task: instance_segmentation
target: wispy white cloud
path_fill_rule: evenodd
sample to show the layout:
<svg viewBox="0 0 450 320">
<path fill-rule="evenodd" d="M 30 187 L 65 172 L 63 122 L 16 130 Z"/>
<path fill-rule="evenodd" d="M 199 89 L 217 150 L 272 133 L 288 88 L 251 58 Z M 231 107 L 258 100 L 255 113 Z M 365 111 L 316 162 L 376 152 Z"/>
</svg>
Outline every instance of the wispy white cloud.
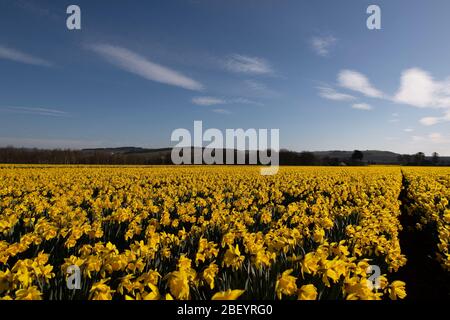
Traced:
<svg viewBox="0 0 450 320">
<path fill-rule="evenodd" d="M 245 98 L 240 97 L 238 98 L 234 98 L 229 100 L 228 99 L 229 103 L 236 104 L 245 104 L 259 106 L 263 106 L 264 104 L 260 102 Z"/>
<path fill-rule="evenodd" d="M 214 105 L 225 104 L 227 103 L 225 100 L 218 98 L 207 96 L 204 96 L 200 97 L 195 97 L 192 99 L 192 103 L 202 106 L 209 106 Z"/>
<path fill-rule="evenodd" d="M 423 125 L 427 126 L 431 126 L 436 124 L 442 121 L 441 120 L 441 119 L 437 117 L 423 117 L 425 118 L 421 118 L 419 122 Z"/>
<path fill-rule="evenodd" d="M 0 46 L 0 59 L 4 59 L 20 63 L 39 66 L 50 67 L 54 64 L 48 61 L 31 55 L 12 48 L 7 47 L 3 46 Z"/>
<path fill-rule="evenodd" d="M 204 88 L 202 84 L 193 79 L 186 76 L 179 72 L 153 62 L 142 56 L 132 51 L 122 47 L 105 44 L 94 44 L 87 47 L 103 57 L 109 62 L 119 68 L 126 71 L 140 76 L 148 80 L 192 90 L 199 91 Z"/>
<path fill-rule="evenodd" d="M 391 116 L 393 118 L 389 119 L 390 124 L 391 123 L 396 123 L 400 122 L 400 114 L 395 112 L 396 113 L 392 113 Z"/>
<path fill-rule="evenodd" d="M 392 98 L 387 96 L 373 86 L 365 75 L 355 70 L 343 70 L 338 73 L 338 83 L 341 87 L 361 93 L 369 97 L 378 98 L 382 98 L 396 103 L 405 104 L 420 108 L 450 108 L 450 78 L 443 81 L 436 81 L 428 72 L 418 68 L 411 68 L 402 72 L 400 80 L 400 87 Z"/>
<path fill-rule="evenodd" d="M 57 14 L 51 10 L 49 9 L 48 5 L 46 6 L 40 2 L 40 3 L 35 2 L 37 1 L 27 0 L 13 0 L 14 5 L 35 15 L 41 16 L 48 17 L 54 20 L 59 19 L 61 15 L 62 14 Z"/>
<path fill-rule="evenodd" d="M 321 86 L 316 88 L 319 90 L 319 96 L 326 99 L 338 101 L 349 101 L 357 99 L 353 96 L 348 94 L 341 93 L 330 87 Z"/>
<path fill-rule="evenodd" d="M 69 116 L 69 113 L 60 110 L 44 108 L 33 108 L 27 107 L 7 106 L 3 106 L 5 107 L 0 106 L 0 111 L 11 113 L 28 114 L 45 116 L 60 117 L 65 117 Z"/>
<path fill-rule="evenodd" d="M 444 136 L 440 133 L 435 132 L 429 134 L 425 136 L 412 136 L 412 141 L 415 143 L 424 143 L 443 144 L 448 144 L 450 143 L 450 139 L 449 138 Z"/>
<path fill-rule="evenodd" d="M 268 90 L 268 88 L 264 83 L 254 80 L 247 79 L 249 80 L 245 80 L 244 82 L 250 89 L 258 91 L 264 91 Z"/>
<path fill-rule="evenodd" d="M 332 47 L 337 43 L 337 39 L 336 38 L 332 36 L 318 37 L 316 36 L 311 39 L 311 45 L 313 49 L 318 55 L 323 57 L 328 56 L 329 53 Z"/>
<path fill-rule="evenodd" d="M 254 57 L 243 55 L 237 54 L 233 54 L 228 57 L 224 63 L 226 69 L 232 72 L 258 75 L 259 74 L 269 74 L 273 73 L 273 70 L 269 63 L 265 59 L 258 57 Z"/>
<path fill-rule="evenodd" d="M 419 68 L 411 68 L 403 71 L 400 81 L 400 86 L 392 101 L 399 103 L 410 105 L 419 108 L 449 109 L 440 117 L 430 116 L 421 118 L 419 122 L 423 125 L 430 126 L 440 123 L 446 122 L 450 122 L 450 79 L 442 81 L 437 81 L 427 72 Z"/>
<path fill-rule="evenodd" d="M 280 97 L 281 93 L 274 89 L 270 88 L 264 83 L 263 82 L 252 79 L 247 79 L 243 81 L 243 85 L 248 89 L 243 95 L 247 95 L 251 97 L 260 98 L 271 98 Z"/>
<path fill-rule="evenodd" d="M 361 73 L 353 70 L 341 70 L 338 75 L 338 83 L 341 87 L 361 93 L 368 97 L 377 98 L 381 98 L 385 95 L 380 91 L 372 86 L 372 85 L 367 77 Z"/>
<path fill-rule="evenodd" d="M 445 138 L 442 134 L 438 133 L 430 133 L 428 137 L 431 142 L 436 143 L 448 143 L 448 139 Z"/>
<path fill-rule="evenodd" d="M 192 99 L 192 103 L 197 105 L 204 106 L 208 106 L 226 104 L 245 104 L 262 106 L 263 104 L 256 101 L 241 97 L 235 98 L 226 99 L 222 98 L 207 96 L 201 96 L 199 97 L 195 97 Z"/>
<path fill-rule="evenodd" d="M 400 83 L 400 87 L 394 97 L 394 101 L 398 103 L 408 104 L 409 105 L 420 108 L 450 108 L 450 80 L 442 81 L 435 81 L 429 73 L 419 68 L 411 68 L 404 71 L 401 76 Z"/>
<path fill-rule="evenodd" d="M 446 122 L 450 122 L 450 110 L 447 110 L 442 117 L 425 117 L 420 119 L 420 123 L 426 126 L 431 126 L 440 123 Z"/>
<path fill-rule="evenodd" d="M 341 87 L 358 92 L 368 97 L 375 98 L 379 98 L 399 104 L 404 104 L 420 108 L 446 109 L 442 116 L 430 116 L 421 118 L 419 122 L 423 125 L 428 126 L 446 122 L 450 122 L 450 77 L 442 81 L 435 80 L 428 72 L 418 68 L 409 68 L 402 72 L 400 80 L 400 85 L 393 97 L 389 97 L 372 85 L 367 77 L 358 71 L 350 70 L 343 70 L 338 73 L 338 83 Z M 328 88 L 321 88 L 319 95 L 326 98 L 334 100 L 346 100 L 346 94 L 336 93 L 334 89 Z M 393 113 L 389 122 L 399 122 L 398 113 Z"/>
<path fill-rule="evenodd" d="M 220 108 L 218 109 L 213 109 L 212 111 L 219 114 L 225 114 L 227 115 L 232 113 L 230 111 L 225 109 L 220 109 Z"/>
<path fill-rule="evenodd" d="M 415 130 L 411 128 L 406 128 L 402 131 L 409 133 L 413 132 Z"/>
<path fill-rule="evenodd" d="M 360 110 L 367 111 L 373 110 L 373 107 L 370 105 L 366 103 L 356 103 L 358 104 L 353 104 L 352 107 L 354 109 Z"/>
</svg>

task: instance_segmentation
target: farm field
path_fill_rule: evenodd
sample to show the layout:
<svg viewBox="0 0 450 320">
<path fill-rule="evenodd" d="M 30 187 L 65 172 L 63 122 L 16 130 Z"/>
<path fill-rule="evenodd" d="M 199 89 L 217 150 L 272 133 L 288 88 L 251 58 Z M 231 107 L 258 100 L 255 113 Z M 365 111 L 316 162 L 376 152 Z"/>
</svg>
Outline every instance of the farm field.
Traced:
<svg viewBox="0 0 450 320">
<path fill-rule="evenodd" d="M 258 167 L 234 166 L 160 166 L 153 167 L 71 166 L 5 166 L 0 167 L 0 299 L 165 300 L 255 299 L 324 300 L 328 299 L 370 300 L 407 298 L 414 276 L 402 277 L 402 269 L 408 268 L 408 259 L 401 241 L 402 232 L 420 231 L 429 234 L 432 258 L 446 276 L 450 270 L 450 168 L 401 167 L 391 166 L 359 167 L 282 167 L 276 176 L 261 176 Z M 80 289 L 75 290 L 67 288 L 67 280 L 74 265 L 81 271 Z M 374 287 L 368 282 L 374 267 L 381 271 Z"/>
</svg>

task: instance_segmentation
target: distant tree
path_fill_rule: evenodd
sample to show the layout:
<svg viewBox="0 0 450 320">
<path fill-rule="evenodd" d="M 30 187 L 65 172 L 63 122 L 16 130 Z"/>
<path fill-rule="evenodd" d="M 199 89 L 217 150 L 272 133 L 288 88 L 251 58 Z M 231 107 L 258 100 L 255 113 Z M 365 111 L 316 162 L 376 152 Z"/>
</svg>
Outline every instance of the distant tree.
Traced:
<svg viewBox="0 0 450 320">
<path fill-rule="evenodd" d="M 419 165 L 420 165 L 424 164 L 425 160 L 425 154 L 423 152 L 419 152 L 415 154 L 413 158 L 414 160 L 414 164 Z"/>
<path fill-rule="evenodd" d="M 355 150 L 352 155 L 351 158 L 351 160 L 356 161 L 362 161 L 364 157 L 364 156 L 363 152 L 359 151 L 360 150 Z"/>
<path fill-rule="evenodd" d="M 332 158 L 328 156 L 325 157 L 321 159 L 321 163 L 322 165 L 331 166 L 337 166 L 339 165 L 341 161 L 338 158 L 334 157 Z"/>
<path fill-rule="evenodd" d="M 298 156 L 298 160 L 299 164 L 304 165 L 313 165 L 317 164 L 318 159 L 316 157 L 313 152 L 301 152 Z"/>
<path fill-rule="evenodd" d="M 404 160 L 406 164 L 411 164 L 413 161 L 413 156 L 412 156 L 408 154 L 409 155 L 404 155 Z"/>
<path fill-rule="evenodd" d="M 436 152 L 435 151 L 432 155 L 432 162 L 435 166 L 436 165 L 438 164 L 440 159 L 439 158 L 439 154 Z"/>
<path fill-rule="evenodd" d="M 280 165 L 315 165 L 319 164 L 320 160 L 316 157 L 314 153 L 305 151 L 298 153 L 300 152 L 295 152 L 284 149 L 283 149 L 279 151 L 279 157 Z"/>
</svg>

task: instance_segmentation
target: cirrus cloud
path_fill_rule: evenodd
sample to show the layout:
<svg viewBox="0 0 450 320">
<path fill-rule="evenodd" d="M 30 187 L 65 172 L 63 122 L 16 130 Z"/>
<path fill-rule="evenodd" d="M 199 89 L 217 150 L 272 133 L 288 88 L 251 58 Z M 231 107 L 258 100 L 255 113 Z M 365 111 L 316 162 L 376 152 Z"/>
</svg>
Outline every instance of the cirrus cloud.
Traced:
<svg viewBox="0 0 450 320">
<path fill-rule="evenodd" d="M 226 104 L 226 101 L 222 99 L 208 96 L 203 96 L 201 97 L 195 97 L 192 99 L 192 103 L 202 106 L 209 106 L 213 105 Z"/>
<path fill-rule="evenodd" d="M 0 111 L 11 113 L 23 114 L 38 115 L 42 116 L 61 117 L 65 117 L 70 116 L 67 112 L 60 110 L 45 108 L 26 107 L 10 106 L 6 106 L 4 107 L 0 106 Z"/>
<path fill-rule="evenodd" d="M 256 75 L 263 74 L 269 74 L 273 73 L 272 67 L 270 65 L 265 59 L 257 57 L 253 57 L 239 54 L 231 54 L 228 58 L 224 63 L 225 68 L 230 71 L 235 73 L 256 74 Z"/>
<path fill-rule="evenodd" d="M 194 104 L 201 106 L 209 106 L 227 104 L 238 104 L 251 105 L 262 106 L 263 104 L 259 102 L 255 101 L 245 98 L 242 97 L 226 99 L 209 96 L 198 96 L 200 97 L 196 97 L 192 98 L 191 102 Z"/>
<path fill-rule="evenodd" d="M 352 70 L 342 70 L 338 75 L 338 83 L 341 87 L 361 93 L 368 97 L 375 98 L 380 98 L 385 97 L 383 93 L 377 89 L 373 87 L 368 78 L 363 74 L 359 72 Z"/>
<path fill-rule="evenodd" d="M 318 37 L 316 36 L 311 39 L 311 45 L 313 49 L 318 55 L 323 57 L 328 56 L 329 53 L 331 48 L 336 44 L 337 40 L 336 38 L 332 36 Z"/>
<path fill-rule="evenodd" d="M 354 109 L 360 110 L 367 111 L 373 110 L 373 107 L 370 105 L 366 103 L 356 103 L 358 104 L 353 104 L 352 107 Z"/>
<path fill-rule="evenodd" d="M 213 109 L 212 111 L 215 113 L 227 115 L 232 113 L 228 110 L 226 109 L 217 108 L 219 109 Z"/>
<path fill-rule="evenodd" d="M 436 144 L 448 144 L 450 141 L 450 139 L 449 139 L 440 133 L 436 132 L 434 132 L 424 136 L 412 136 L 413 143 L 414 142 L 419 142 L 423 143 L 424 142 Z"/>
<path fill-rule="evenodd" d="M 450 122 L 450 110 L 448 111 L 446 111 L 442 117 L 425 117 L 421 119 L 420 118 L 420 123 L 426 126 L 431 126 L 439 123 L 446 122 Z"/>
<path fill-rule="evenodd" d="M 94 44 L 87 47 L 104 58 L 110 63 L 119 68 L 142 77 L 148 80 L 179 87 L 190 90 L 199 91 L 204 89 L 203 85 L 195 80 L 186 76 L 179 72 L 153 62 L 142 56 L 128 49 L 107 44 Z"/>
<path fill-rule="evenodd" d="M 322 86 L 317 88 L 319 91 L 319 96 L 326 99 L 338 101 L 348 101 L 357 99 L 353 96 L 348 94 L 341 93 L 330 87 L 326 87 Z"/>
<path fill-rule="evenodd" d="M 4 59 L 12 61 L 26 64 L 46 67 L 50 67 L 54 64 L 48 61 L 31 55 L 12 48 L 7 47 L 3 46 L 0 46 L 0 59 Z"/>
</svg>

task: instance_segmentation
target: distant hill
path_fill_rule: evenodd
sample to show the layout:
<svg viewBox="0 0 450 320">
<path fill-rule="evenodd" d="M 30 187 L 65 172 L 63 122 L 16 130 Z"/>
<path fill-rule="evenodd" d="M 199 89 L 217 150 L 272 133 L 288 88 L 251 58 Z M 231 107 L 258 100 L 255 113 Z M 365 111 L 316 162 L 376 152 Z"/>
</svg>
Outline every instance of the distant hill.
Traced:
<svg viewBox="0 0 450 320">
<path fill-rule="evenodd" d="M 170 158 L 171 154 L 172 148 L 165 148 L 153 149 L 134 147 L 121 147 L 118 148 L 83 149 L 82 152 L 104 152 L 112 154 L 135 155 L 151 159 L 161 158 L 166 159 Z M 351 157 L 354 151 L 333 150 L 327 151 L 314 151 L 310 152 L 306 151 L 301 152 L 285 150 L 280 150 L 280 158 L 282 159 L 284 155 L 288 154 L 292 156 L 300 157 L 306 153 L 312 154 L 320 160 L 327 159 L 335 159 L 344 162 L 348 161 Z M 382 164 L 400 164 L 399 158 L 403 155 L 390 151 L 372 150 L 360 150 L 364 153 L 363 163 Z M 440 163 L 450 163 L 450 157 L 440 157 Z M 242 154 L 244 151 L 234 151 L 238 154 Z M 430 161 L 432 157 L 426 157 L 426 160 Z M 225 148 L 222 152 L 226 153 Z M 249 154 L 247 150 L 246 154 Z"/>
<path fill-rule="evenodd" d="M 145 148 L 128 146 L 116 148 L 100 148 L 76 150 L 49 150 L 25 148 L 16 148 L 12 147 L 0 148 L 0 163 L 25 164 L 99 164 L 120 165 L 124 164 L 135 165 L 165 165 L 172 164 L 172 148 Z M 332 150 L 326 151 L 301 152 L 286 150 L 279 150 L 279 165 L 322 165 L 326 166 L 349 165 L 386 164 L 417 165 L 435 165 L 430 157 L 418 157 L 414 155 L 403 155 L 389 151 L 371 150 L 362 151 L 363 155 L 363 161 L 351 160 L 353 151 Z M 246 159 L 244 163 L 250 163 L 249 159 L 260 159 L 257 151 L 245 151 L 231 150 L 235 155 L 235 164 L 238 159 Z M 191 163 L 202 163 L 202 153 L 193 152 L 200 149 L 191 147 Z M 450 166 L 450 157 L 440 157 L 438 164 Z M 225 162 L 227 150 L 223 149 L 223 158 Z"/>
</svg>

